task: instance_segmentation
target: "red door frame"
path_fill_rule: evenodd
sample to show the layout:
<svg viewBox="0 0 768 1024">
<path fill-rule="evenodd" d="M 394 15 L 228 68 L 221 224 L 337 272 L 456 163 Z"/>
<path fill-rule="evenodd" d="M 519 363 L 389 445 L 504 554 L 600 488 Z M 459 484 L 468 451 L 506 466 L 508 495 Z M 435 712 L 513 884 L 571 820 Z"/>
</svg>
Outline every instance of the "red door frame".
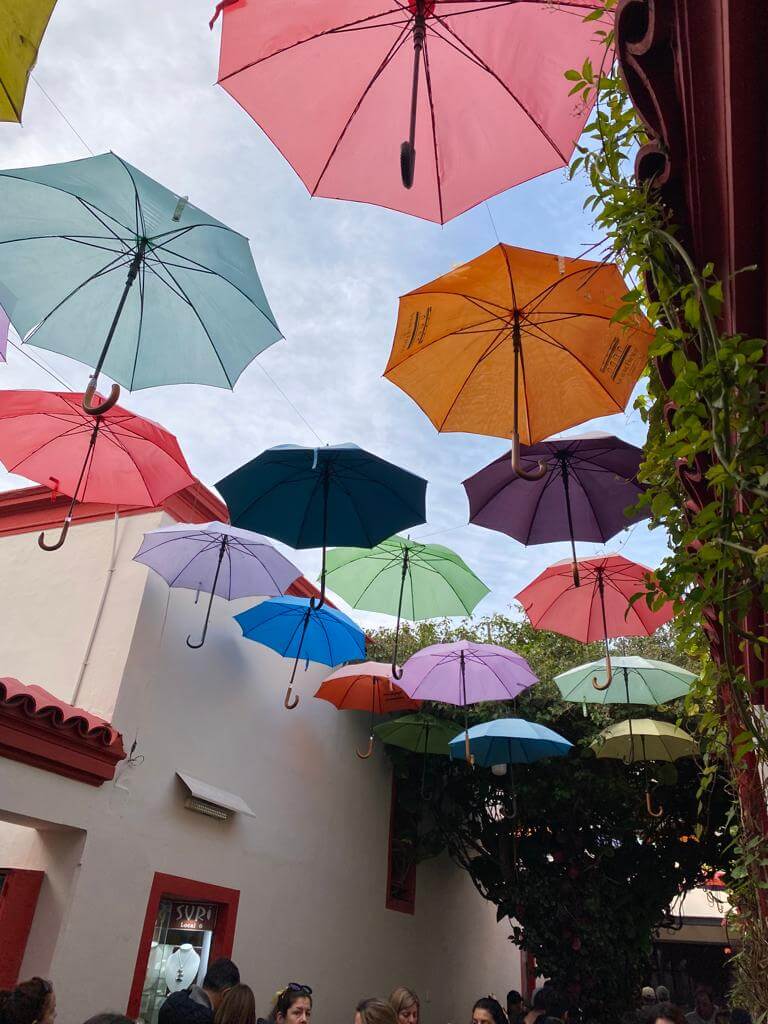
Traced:
<svg viewBox="0 0 768 1024">
<path fill-rule="evenodd" d="M 146 974 L 152 938 L 161 900 L 166 899 L 217 903 L 219 907 L 210 954 L 211 960 L 232 955 L 240 891 L 173 875 L 156 872 L 151 886 L 126 1013 L 133 1020 L 139 1015 L 143 985 Z"/>
<path fill-rule="evenodd" d="M 0 935 L 2 939 L 0 946 L 0 988 L 12 988 L 17 982 L 44 875 L 44 871 L 21 869 L 2 869 L 5 877 L 0 893 Z"/>
</svg>

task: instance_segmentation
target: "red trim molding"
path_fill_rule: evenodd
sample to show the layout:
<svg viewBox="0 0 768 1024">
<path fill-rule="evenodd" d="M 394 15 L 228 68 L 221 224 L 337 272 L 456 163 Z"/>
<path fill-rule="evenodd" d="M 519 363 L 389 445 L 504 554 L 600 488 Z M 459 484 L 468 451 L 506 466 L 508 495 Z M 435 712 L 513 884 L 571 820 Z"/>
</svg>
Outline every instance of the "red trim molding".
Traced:
<svg viewBox="0 0 768 1024">
<path fill-rule="evenodd" d="M 397 780 L 393 773 L 388 851 L 387 888 L 385 905 L 387 909 L 413 915 L 415 911 L 416 883 L 416 873 L 417 867 L 411 843 L 402 841 L 398 828 L 397 803 Z"/>
<path fill-rule="evenodd" d="M 142 990 L 147 968 L 152 938 L 161 900 L 168 899 L 215 903 L 219 906 L 210 955 L 211 960 L 232 955 L 240 891 L 220 886 L 162 873 L 155 873 L 149 896 L 126 1013 L 132 1019 L 136 1018 L 140 1010 Z"/>
<path fill-rule="evenodd" d="M 17 983 L 19 974 L 41 887 L 45 872 L 22 869 L 0 869 L 5 877 L 0 892 L 0 935 L 2 939 L 0 946 L 0 988 L 10 988 Z"/>
</svg>

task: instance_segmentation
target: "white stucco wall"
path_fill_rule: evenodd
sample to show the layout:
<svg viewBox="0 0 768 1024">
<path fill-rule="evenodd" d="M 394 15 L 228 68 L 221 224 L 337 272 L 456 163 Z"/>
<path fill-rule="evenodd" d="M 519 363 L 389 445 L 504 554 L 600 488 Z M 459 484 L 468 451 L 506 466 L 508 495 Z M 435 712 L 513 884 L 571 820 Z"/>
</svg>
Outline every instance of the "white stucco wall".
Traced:
<svg viewBox="0 0 768 1024">
<path fill-rule="evenodd" d="M 282 704 L 291 663 L 243 638 L 231 615 L 253 602 L 216 603 L 206 646 L 193 652 L 183 638 L 198 631 L 204 609 L 191 592 L 172 591 L 154 575 L 128 560 L 159 515 L 124 520 L 119 559 L 79 702 L 98 713 L 111 705 L 127 750 L 135 740 L 143 763 L 119 768 L 117 780 L 97 789 L 16 763 L 0 761 L 0 816 L 22 816 L 85 831 L 85 841 L 60 895 L 65 907 L 52 951 L 37 943 L 29 950 L 22 970 L 52 976 L 59 992 L 59 1024 L 78 1024 L 102 1008 L 125 1010 L 153 873 L 163 872 L 241 890 L 234 956 L 264 1011 L 276 988 L 290 980 L 306 980 L 316 990 L 317 1020 L 351 1021 L 355 1001 L 405 983 L 423 991 L 426 1024 L 465 1021 L 476 996 L 520 987 L 519 953 L 507 940 L 509 926 L 495 923 L 495 909 L 480 898 L 465 875 L 444 859 L 419 865 L 414 917 L 385 909 L 391 771 L 383 749 L 367 762 L 355 758 L 354 745 L 366 745 L 367 716 L 340 712 L 311 696 L 328 669 L 314 664 L 296 676 L 302 703 L 291 713 Z M 17 603 L 8 660 L 1 669 L 67 697 L 80 663 L 100 591 L 84 586 L 83 575 L 103 583 L 111 546 L 111 522 L 76 528 L 60 553 L 30 553 L 30 536 L 7 539 L 0 548 L 0 567 L 25 564 L 24 598 Z M 240 795 L 256 813 L 221 823 L 184 809 L 178 770 Z M 74 580 L 70 587 L 51 568 L 62 555 Z M 49 637 L 33 624 L 52 623 Z"/>
</svg>

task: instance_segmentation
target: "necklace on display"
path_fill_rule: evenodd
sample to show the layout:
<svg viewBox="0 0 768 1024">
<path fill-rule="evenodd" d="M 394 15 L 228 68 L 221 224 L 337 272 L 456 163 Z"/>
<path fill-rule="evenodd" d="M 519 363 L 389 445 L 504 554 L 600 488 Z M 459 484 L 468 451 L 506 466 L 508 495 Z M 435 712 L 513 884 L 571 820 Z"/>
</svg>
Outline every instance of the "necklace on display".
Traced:
<svg viewBox="0 0 768 1024">
<path fill-rule="evenodd" d="M 181 946 L 178 951 L 179 959 L 177 970 L 176 982 L 181 982 L 183 981 L 188 968 L 191 967 L 193 960 L 197 958 L 194 949 L 191 945 L 186 951 Z"/>
</svg>

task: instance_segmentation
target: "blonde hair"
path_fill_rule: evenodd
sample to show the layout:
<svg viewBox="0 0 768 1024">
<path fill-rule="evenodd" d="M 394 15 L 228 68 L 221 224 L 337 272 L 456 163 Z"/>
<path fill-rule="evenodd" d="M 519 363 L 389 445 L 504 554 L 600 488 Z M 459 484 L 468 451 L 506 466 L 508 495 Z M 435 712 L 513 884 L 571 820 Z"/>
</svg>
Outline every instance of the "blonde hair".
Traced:
<svg viewBox="0 0 768 1024">
<path fill-rule="evenodd" d="M 250 987 L 244 984 L 238 984 L 227 990 L 224 994 L 214 1014 L 214 1024 L 256 1024 L 256 1010 L 254 994 Z"/>
<path fill-rule="evenodd" d="M 392 1006 L 389 1002 L 379 999 L 374 998 L 361 1001 L 358 1005 L 356 1009 L 361 1018 L 362 1024 L 397 1024 L 397 1016 Z"/>
<path fill-rule="evenodd" d="M 420 1010 L 420 1001 L 418 995 L 413 991 L 406 987 L 396 987 L 390 995 L 388 1000 L 396 1015 L 409 1009 L 415 1005 Z"/>
</svg>

